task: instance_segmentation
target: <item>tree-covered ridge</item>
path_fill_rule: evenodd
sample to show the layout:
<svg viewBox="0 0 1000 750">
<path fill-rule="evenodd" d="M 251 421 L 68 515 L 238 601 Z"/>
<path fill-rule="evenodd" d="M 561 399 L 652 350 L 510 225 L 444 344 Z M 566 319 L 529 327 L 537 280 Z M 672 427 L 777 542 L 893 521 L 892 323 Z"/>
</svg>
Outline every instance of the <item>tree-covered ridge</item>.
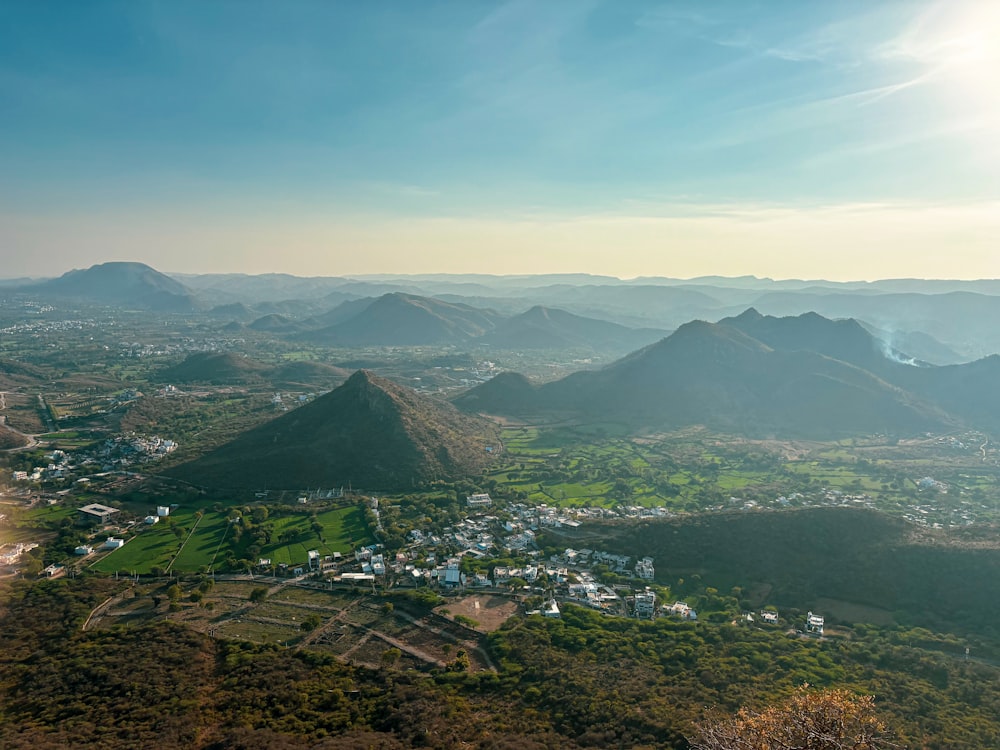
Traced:
<svg viewBox="0 0 1000 750">
<path fill-rule="evenodd" d="M 469 674 L 451 669 L 404 671 L 387 666 L 377 671 L 347 667 L 328 655 L 279 647 L 217 641 L 169 623 L 83 632 L 80 626 L 91 610 L 116 588 L 115 581 L 80 579 L 16 587 L 0 622 L 5 637 L 0 648 L 0 747 L 23 748 L 299 748 L 685 748 L 709 705 L 734 715 L 741 706 L 757 711 L 795 696 L 803 683 L 876 697 L 876 709 L 890 731 L 905 747 L 934 749 L 981 748 L 1000 745 L 1000 692 L 994 667 L 933 654 L 869 634 L 864 643 L 810 640 L 736 626 L 611 618 L 569 605 L 560 620 L 518 616 L 491 636 L 490 646 L 500 671 Z"/>
</svg>

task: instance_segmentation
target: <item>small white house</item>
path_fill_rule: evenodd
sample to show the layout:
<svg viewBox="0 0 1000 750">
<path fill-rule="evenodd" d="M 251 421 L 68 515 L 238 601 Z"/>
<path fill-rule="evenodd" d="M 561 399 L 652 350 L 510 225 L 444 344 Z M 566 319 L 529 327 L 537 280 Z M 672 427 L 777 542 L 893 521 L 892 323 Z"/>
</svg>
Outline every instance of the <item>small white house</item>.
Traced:
<svg viewBox="0 0 1000 750">
<path fill-rule="evenodd" d="M 102 546 L 102 549 L 111 550 L 118 549 L 124 545 L 124 539 L 112 537 L 108 537 Z"/>
<path fill-rule="evenodd" d="M 169 506 L 157 506 L 157 516 L 162 518 L 163 517 L 168 517 L 170 513 L 170 509 Z"/>
<path fill-rule="evenodd" d="M 824 616 L 817 615 L 811 612 L 807 612 L 806 628 L 806 632 L 822 635 L 824 630 L 825 620 Z"/>
<path fill-rule="evenodd" d="M 153 525 L 159 522 L 159 516 L 149 515 L 144 518 L 144 523 L 148 525 Z"/>
<path fill-rule="evenodd" d="M 483 493 L 467 496 L 467 507 L 486 507 L 491 506 L 492 500 L 489 494 Z"/>
<path fill-rule="evenodd" d="M 74 554 L 82 556 L 88 555 L 93 552 L 93 547 L 86 545 L 79 545 L 74 550 Z"/>
</svg>

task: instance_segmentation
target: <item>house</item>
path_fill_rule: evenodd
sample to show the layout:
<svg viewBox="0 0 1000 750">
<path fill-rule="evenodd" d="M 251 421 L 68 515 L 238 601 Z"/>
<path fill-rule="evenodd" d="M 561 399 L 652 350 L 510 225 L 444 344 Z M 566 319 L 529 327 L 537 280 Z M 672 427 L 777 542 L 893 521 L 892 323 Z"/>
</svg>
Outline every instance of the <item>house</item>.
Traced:
<svg viewBox="0 0 1000 750">
<path fill-rule="evenodd" d="M 74 554 L 77 555 L 83 556 L 91 554 L 93 551 L 93 547 L 86 545 L 79 545 L 74 550 Z"/>
<path fill-rule="evenodd" d="M 153 525 L 159 522 L 159 517 L 157 516 L 149 515 L 144 518 L 144 523 L 148 525 Z"/>
<path fill-rule="evenodd" d="M 561 618 L 561 614 L 556 601 L 553 599 L 546 603 L 542 611 L 543 617 L 556 618 Z"/>
<path fill-rule="evenodd" d="M 109 521 L 111 517 L 120 511 L 115 508 L 95 503 L 91 503 L 78 509 L 79 516 L 79 520 L 86 523 L 105 523 Z"/>
<path fill-rule="evenodd" d="M 112 537 L 108 537 L 104 543 L 103 543 L 101 548 L 107 550 L 114 550 L 119 548 L 124 545 L 124 539 Z"/>
<path fill-rule="evenodd" d="M 819 635 L 823 635 L 825 620 L 824 616 L 817 615 L 811 612 L 807 612 L 806 627 L 806 632 Z"/>
<path fill-rule="evenodd" d="M 474 507 L 486 507 L 491 506 L 492 501 L 489 495 L 490 494 L 483 493 L 479 494 L 474 494 L 467 497 L 467 506 L 471 508 Z"/>
<path fill-rule="evenodd" d="M 681 617 L 682 619 L 693 620 L 697 620 L 697 613 L 684 602 L 677 601 L 667 609 L 668 613 L 672 615 Z"/>
<path fill-rule="evenodd" d="M 761 610 L 760 615 L 762 621 L 766 624 L 778 624 L 778 612 L 771 610 Z"/>
<path fill-rule="evenodd" d="M 475 573 L 473 577 L 472 585 L 476 587 L 487 587 L 491 585 L 489 578 L 485 574 L 481 573 Z"/>
<path fill-rule="evenodd" d="M 636 594 L 635 598 L 634 609 L 636 617 L 643 618 L 653 618 L 655 614 L 656 598 L 656 593 L 647 588 L 644 592 Z"/>
<path fill-rule="evenodd" d="M 445 576 L 443 583 L 447 586 L 458 586 L 464 584 L 464 576 L 460 570 L 460 561 L 456 558 L 450 558 L 447 562 L 444 572 Z"/>
<path fill-rule="evenodd" d="M 170 513 L 170 509 L 169 506 L 157 506 L 157 516 L 162 518 L 163 517 L 168 517 Z"/>
<path fill-rule="evenodd" d="M 321 566 L 320 556 L 318 550 L 310 550 L 307 552 L 308 560 L 308 567 L 310 571 L 319 570 Z"/>
<path fill-rule="evenodd" d="M 505 566 L 495 566 L 493 574 L 493 579 L 496 586 L 506 583 L 510 580 L 511 576 L 510 569 Z"/>
<path fill-rule="evenodd" d="M 653 558 L 646 557 L 641 560 L 637 561 L 634 570 L 637 577 L 642 579 L 651 580 L 654 578 L 654 573 Z"/>
</svg>

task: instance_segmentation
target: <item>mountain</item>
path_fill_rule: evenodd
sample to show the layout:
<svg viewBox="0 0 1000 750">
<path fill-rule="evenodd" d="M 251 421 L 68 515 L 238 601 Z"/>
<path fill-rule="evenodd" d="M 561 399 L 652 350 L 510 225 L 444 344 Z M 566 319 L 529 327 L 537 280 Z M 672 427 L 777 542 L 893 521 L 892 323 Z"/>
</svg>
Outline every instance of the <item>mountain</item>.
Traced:
<svg viewBox="0 0 1000 750">
<path fill-rule="evenodd" d="M 185 360 L 178 364 L 160 371 L 158 375 L 158 381 L 173 383 L 194 383 L 235 384 L 261 381 L 267 369 L 266 365 L 255 360 L 229 352 L 199 352 L 188 356 Z"/>
<path fill-rule="evenodd" d="M 292 361 L 272 366 L 250 358 L 227 352 L 194 353 L 178 364 L 161 370 L 157 377 L 158 382 L 192 384 L 203 383 L 235 385 L 240 384 L 269 384 L 274 387 L 298 389 L 304 388 L 325 390 L 347 379 L 351 372 L 341 368 L 323 363 L 306 361 Z"/>
<path fill-rule="evenodd" d="M 900 366 L 921 364 L 908 354 L 892 349 L 853 318 L 832 320 L 810 311 L 797 316 L 778 317 L 761 315 L 756 309 L 750 308 L 740 315 L 720 320 L 719 324 L 735 328 L 779 351 L 811 351 L 867 369 L 882 376 L 897 372 Z"/>
<path fill-rule="evenodd" d="M 403 293 L 388 293 L 363 307 L 355 316 L 306 335 L 309 340 L 335 346 L 400 346 L 449 344 L 467 341 L 492 330 L 502 317 L 491 311 Z"/>
<path fill-rule="evenodd" d="M 402 490 L 436 479 L 452 479 L 480 472 L 492 454 L 487 449 L 500 443 L 497 426 L 485 420 L 462 414 L 448 404 L 437 401 L 361 369 L 338 388 L 312 402 L 256 428 L 202 458 L 173 469 L 169 473 L 202 486 L 225 488 L 297 488 L 350 485 L 368 490 Z"/>
<path fill-rule="evenodd" d="M 530 414 L 546 408 L 540 394 L 540 387 L 521 374 L 514 372 L 502 372 L 488 381 L 461 394 L 453 400 L 455 406 L 465 411 L 496 414 Z"/>
<path fill-rule="evenodd" d="M 614 421 L 638 428 L 655 429 L 700 424 L 715 429 L 749 435 L 819 438 L 880 432 L 909 433 L 951 427 L 955 421 L 938 408 L 858 366 L 808 349 L 775 349 L 732 325 L 694 321 L 681 327 L 670 336 L 597 371 L 579 372 L 554 382 L 531 388 L 508 377 L 502 387 L 487 382 L 454 400 L 461 408 L 490 413 L 529 414 L 541 409 L 592 421 Z M 822 342 L 852 352 L 859 340 L 851 326 L 843 326 L 844 337 Z"/>
<path fill-rule="evenodd" d="M 830 320 L 812 312 L 793 317 L 765 316 L 750 308 L 738 317 L 721 320 L 720 324 L 736 328 L 780 351 L 809 350 L 858 366 L 971 424 L 991 430 L 1000 429 L 1000 389 L 995 388 L 1000 379 L 1000 357 L 995 355 L 971 362 L 957 365 L 934 366 L 916 359 L 908 352 L 897 351 L 871 333 L 866 327 L 854 319 Z"/>
<path fill-rule="evenodd" d="M 77 299 L 96 304 L 169 312 L 184 312 L 198 309 L 202 306 L 188 287 L 144 264 L 132 262 L 110 262 L 93 266 L 87 269 L 70 271 L 57 278 L 20 288 L 19 291 L 46 297 L 57 297 Z"/>
<path fill-rule="evenodd" d="M 650 343 L 666 335 L 666 331 L 630 328 L 611 322 L 578 316 L 562 310 L 545 307 L 539 305 L 499 323 L 495 329 L 479 338 L 477 343 L 500 349 L 586 349 L 600 351 L 630 351 Z"/>
<path fill-rule="evenodd" d="M 929 334 L 967 360 L 989 355 L 1000 350 L 1000 332 L 994 322 L 1000 315 L 1000 296 L 961 291 L 937 294 L 901 293 L 835 293 L 817 294 L 798 292 L 774 292 L 763 295 L 753 302 L 754 307 L 764 313 L 775 315 L 794 315 L 810 310 L 829 318 L 853 317 L 886 331 L 905 329 Z"/>
<path fill-rule="evenodd" d="M 258 332 L 277 333 L 294 333 L 302 331 L 304 327 L 300 322 L 281 314 L 274 313 L 260 317 L 248 324 L 249 328 Z"/>
</svg>

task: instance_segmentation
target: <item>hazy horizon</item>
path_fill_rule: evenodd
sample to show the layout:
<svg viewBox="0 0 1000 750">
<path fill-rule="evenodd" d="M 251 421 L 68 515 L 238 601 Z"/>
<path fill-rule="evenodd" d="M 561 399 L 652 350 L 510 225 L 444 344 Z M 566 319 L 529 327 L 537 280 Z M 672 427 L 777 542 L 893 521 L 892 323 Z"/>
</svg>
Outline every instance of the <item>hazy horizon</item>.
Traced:
<svg viewBox="0 0 1000 750">
<path fill-rule="evenodd" d="M 996 276 L 1000 230 L 1000 73 L 1000 7 L 976 2 L 794 3 L 594 2 L 386 2 L 373 7 L 337 2 L 121 2 L 107 0 L 83 4 L 10 4 L 0 27 L 0 241 L 4 277 L 47 276 L 109 260 L 134 260 L 186 273 L 231 272 L 332 276 L 386 273 L 591 273 L 623 277 L 761 276 L 778 279 L 985 278 Z"/>
</svg>

